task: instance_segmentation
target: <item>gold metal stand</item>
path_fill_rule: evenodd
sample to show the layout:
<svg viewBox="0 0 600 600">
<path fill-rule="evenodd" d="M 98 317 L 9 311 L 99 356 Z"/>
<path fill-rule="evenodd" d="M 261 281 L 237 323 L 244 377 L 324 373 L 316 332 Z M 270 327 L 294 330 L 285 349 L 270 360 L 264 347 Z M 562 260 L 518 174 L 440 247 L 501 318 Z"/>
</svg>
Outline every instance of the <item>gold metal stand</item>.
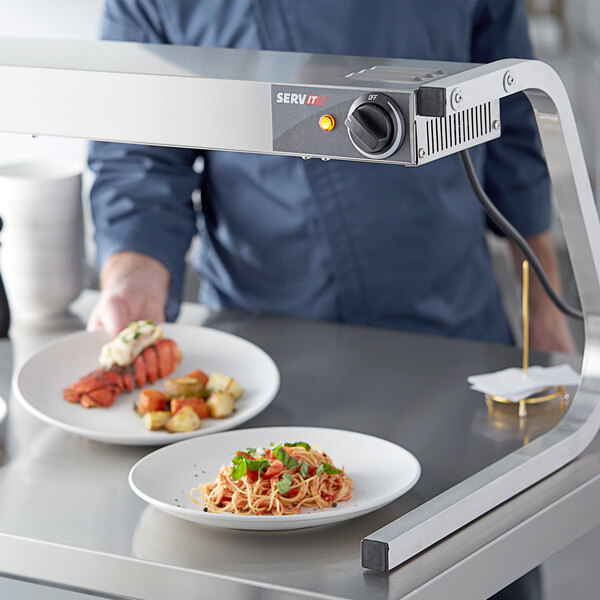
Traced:
<svg viewBox="0 0 600 600">
<path fill-rule="evenodd" d="M 523 273 L 522 296 L 523 351 L 522 354 L 522 367 L 525 374 L 527 373 L 529 361 L 529 263 L 525 259 L 522 264 Z M 527 417 L 527 404 L 539 404 L 560 398 L 560 410 L 563 411 L 569 398 L 564 386 L 542 388 L 530 396 L 518 402 L 519 407 L 518 412 L 519 419 Z M 493 402 L 505 404 L 515 404 L 515 402 L 500 395 L 486 394 L 485 396 L 487 405 L 489 410 L 493 410 Z"/>
</svg>

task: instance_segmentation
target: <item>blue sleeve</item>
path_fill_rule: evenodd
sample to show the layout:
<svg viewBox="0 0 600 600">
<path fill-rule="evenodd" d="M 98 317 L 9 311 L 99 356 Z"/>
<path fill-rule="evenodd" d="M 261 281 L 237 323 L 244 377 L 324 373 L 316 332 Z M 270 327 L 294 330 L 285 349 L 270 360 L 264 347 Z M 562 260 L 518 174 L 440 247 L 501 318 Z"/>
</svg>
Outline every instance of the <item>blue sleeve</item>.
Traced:
<svg viewBox="0 0 600 600">
<path fill-rule="evenodd" d="M 525 95 L 521 93 L 501 100 L 502 136 L 486 145 L 487 154 L 484 176 L 484 186 L 490 197 L 510 222 L 525 236 L 534 235 L 548 230 L 550 223 L 550 182 L 532 109 Z M 529 38 L 525 5 L 522 0 L 480 0 L 474 23 L 471 52 L 473 62 L 485 63 L 504 58 L 532 58 L 533 54 Z"/>
<path fill-rule="evenodd" d="M 179 312 L 185 269 L 185 254 L 196 231 L 196 216 L 191 197 L 193 190 L 200 186 L 200 177 L 192 168 L 199 151 L 192 150 L 100 142 L 91 142 L 89 152 L 89 166 L 97 174 L 90 195 L 97 250 L 97 263 L 99 268 L 111 254 L 122 251 L 136 251 L 150 256 L 160 261 L 170 272 L 171 280 L 166 310 L 167 320 L 174 320 Z M 167 43 L 166 36 L 162 28 L 159 8 L 152 1 L 136 0 L 107 0 L 101 37 L 106 40 L 129 41 L 152 43 Z"/>
</svg>

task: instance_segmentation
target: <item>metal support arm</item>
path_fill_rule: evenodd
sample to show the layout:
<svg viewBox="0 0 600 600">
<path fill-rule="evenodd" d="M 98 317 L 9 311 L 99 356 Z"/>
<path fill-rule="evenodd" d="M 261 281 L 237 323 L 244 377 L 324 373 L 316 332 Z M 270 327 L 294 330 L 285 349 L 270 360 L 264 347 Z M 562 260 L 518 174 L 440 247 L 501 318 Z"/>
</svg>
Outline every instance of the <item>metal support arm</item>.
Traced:
<svg viewBox="0 0 600 600">
<path fill-rule="evenodd" d="M 461 110 L 495 98 L 500 98 L 522 91 L 526 93 L 533 107 L 547 161 L 584 314 L 586 342 L 580 382 L 568 413 L 554 429 L 364 539 L 362 543 L 363 567 L 384 571 L 395 567 L 557 470 L 578 456 L 592 440 L 600 428 L 600 406 L 598 402 L 600 391 L 600 224 L 571 106 L 564 86 L 555 71 L 546 64 L 536 61 L 506 60 L 479 67 L 444 80 L 449 108 L 453 92 L 459 88 L 462 93 Z"/>
</svg>

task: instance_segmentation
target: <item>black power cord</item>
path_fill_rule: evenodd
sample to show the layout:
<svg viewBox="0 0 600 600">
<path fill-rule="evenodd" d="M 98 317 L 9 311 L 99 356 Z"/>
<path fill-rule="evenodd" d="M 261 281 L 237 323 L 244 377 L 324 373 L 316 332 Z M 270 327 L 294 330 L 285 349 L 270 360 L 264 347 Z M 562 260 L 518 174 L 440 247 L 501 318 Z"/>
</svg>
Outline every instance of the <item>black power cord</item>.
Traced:
<svg viewBox="0 0 600 600">
<path fill-rule="evenodd" d="M 548 296 L 557 307 L 566 315 L 575 319 L 583 320 L 583 313 L 565 302 L 554 289 L 536 255 L 523 237 L 501 213 L 486 194 L 479 180 L 470 156 L 467 150 L 462 150 L 459 154 L 470 184 L 479 202 L 490 219 L 509 239 L 513 241 L 526 257 Z"/>
</svg>

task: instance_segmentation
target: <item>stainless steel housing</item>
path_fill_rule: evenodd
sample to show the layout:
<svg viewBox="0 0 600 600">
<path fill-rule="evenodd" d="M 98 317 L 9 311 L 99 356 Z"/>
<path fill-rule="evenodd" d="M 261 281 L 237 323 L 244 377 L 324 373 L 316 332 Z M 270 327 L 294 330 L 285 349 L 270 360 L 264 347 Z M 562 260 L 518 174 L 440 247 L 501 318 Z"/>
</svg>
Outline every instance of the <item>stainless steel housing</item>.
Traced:
<svg viewBox="0 0 600 600">
<path fill-rule="evenodd" d="M 395 100 L 403 113 L 405 137 L 393 154 L 383 153 L 375 161 L 415 166 L 498 137 L 501 132 L 492 125 L 500 120 L 498 99 L 486 100 L 481 107 L 464 107 L 442 120 L 419 115 L 418 91 L 425 81 L 435 85 L 454 75 L 471 71 L 476 65 L 456 63 L 430 63 L 423 61 L 229 49 L 111 42 L 93 42 L 0 38 L 0 79 L 4 93 L 0 94 L 0 127 L 1 131 L 145 144 L 365 161 L 366 157 L 353 146 L 342 123 L 353 101 L 364 94 L 383 92 Z M 318 116 L 334 110 L 338 126 L 328 135 L 318 128 Z M 308 103 L 305 98 L 326 98 L 326 105 Z M 427 155 L 419 158 L 418 149 L 427 149 Z"/>
</svg>

